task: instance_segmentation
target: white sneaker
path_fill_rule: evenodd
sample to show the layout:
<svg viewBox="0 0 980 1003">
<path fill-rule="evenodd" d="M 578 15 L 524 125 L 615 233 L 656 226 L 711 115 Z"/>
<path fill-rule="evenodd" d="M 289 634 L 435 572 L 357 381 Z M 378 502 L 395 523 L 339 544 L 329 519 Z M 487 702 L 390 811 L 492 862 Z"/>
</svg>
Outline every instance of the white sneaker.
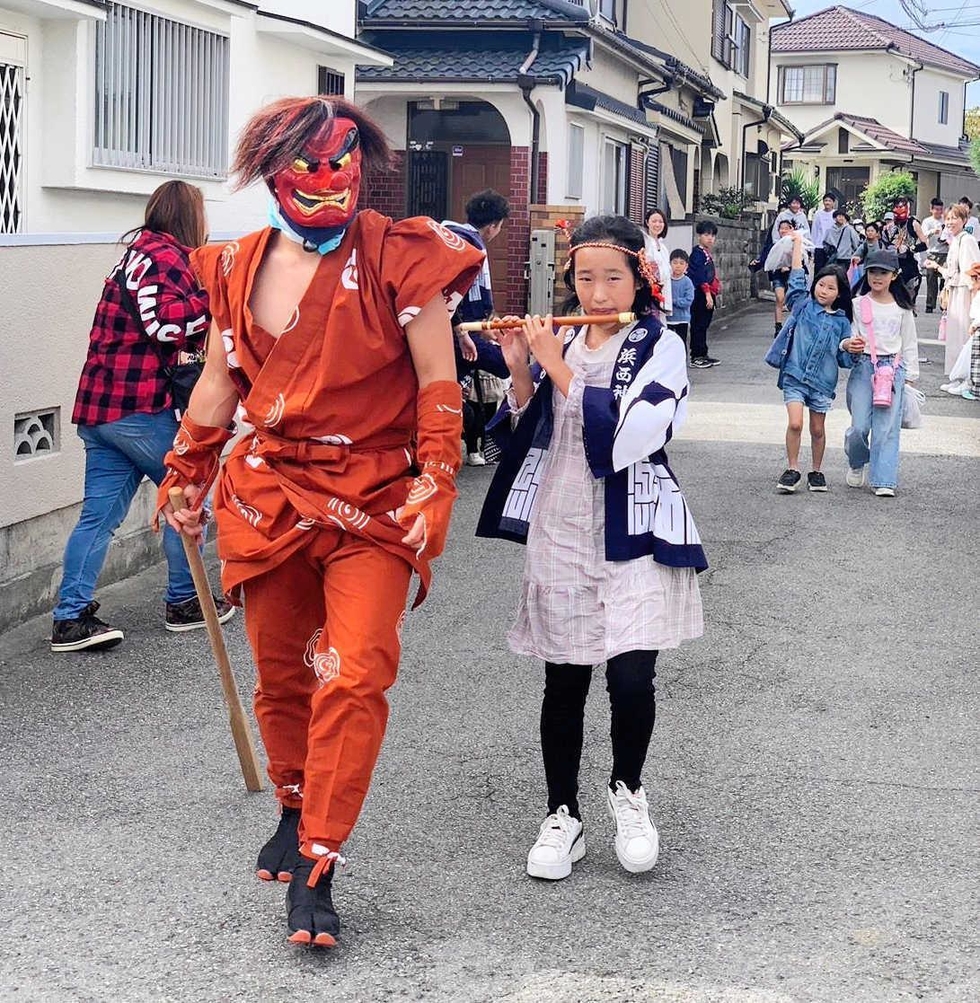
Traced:
<svg viewBox="0 0 980 1003">
<path fill-rule="evenodd" d="M 845 478 L 847 486 L 855 488 L 859 488 L 864 486 L 866 481 L 866 466 L 859 468 L 849 468 Z"/>
<path fill-rule="evenodd" d="M 878 497 L 895 497 L 895 489 L 888 487 L 878 487 L 874 489 L 874 495 Z"/>
<path fill-rule="evenodd" d="M 486 460 L 481 452 L 472 452 L 467 454 L 466 460 L 466 464 L 472 466 L 482 466 L 486 465 Z"/>
<path fill-rule="evenodd" d="M 566 806 L 562 805 L 542 823 L 538 838 L 528 854 L 526 870 L 530 876 L 552 880 L 559 880 L 571 875 L 572 864 L 582 858 L 586 851 L 582 821 L 570 816 Z"/>
<path fill-rule="evenodd" d="M 617 835 L 615 841 L 616 854 L 622 866 L 629 872 L 640 873 L 652 869 L 657 860 L 659 852 L 659 839 L 657 831 L 650 818 L 647 798 L 642 787 L 635 793 L 631 792 L 622 781 L 617 781 L 615 793 L 607 787 L 607 801 L 610 813 L 617 823 Z"/>
<path fill-rule="evenodd" d="M 956 396 L 960 395 L 965 386 L 965 381 L 959 380 L 961 381 L 954 381 L 941 385 L 940 389 L 945 392 L 951 395 Z"/>
</svg>

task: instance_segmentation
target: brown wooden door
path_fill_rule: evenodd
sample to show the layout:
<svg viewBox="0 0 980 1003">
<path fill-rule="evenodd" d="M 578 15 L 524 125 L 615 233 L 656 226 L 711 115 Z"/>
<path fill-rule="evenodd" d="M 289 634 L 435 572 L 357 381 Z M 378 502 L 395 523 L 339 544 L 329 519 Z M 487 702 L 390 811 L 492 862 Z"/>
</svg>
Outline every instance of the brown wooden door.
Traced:
<svg viewBox="0 0 980 1003">
<path fill-rule="evenodd" d="M 490 188 L 509 198 L 511 192 L 510 147 L 499 144 L 489 145 L 463 145 L 459 147 L 449 147 L 450 193 L 449 218 L 465 223 L 464 206 L 469 197 L 476 192 Z M 507 267 L 507 248 L 506 233 L 508 222 L 499 237 L 488 245 L 492 283 L 495 289 L 503 288 Z M 452 154 L 462 149 L 462 155 Z"/>
</svg>

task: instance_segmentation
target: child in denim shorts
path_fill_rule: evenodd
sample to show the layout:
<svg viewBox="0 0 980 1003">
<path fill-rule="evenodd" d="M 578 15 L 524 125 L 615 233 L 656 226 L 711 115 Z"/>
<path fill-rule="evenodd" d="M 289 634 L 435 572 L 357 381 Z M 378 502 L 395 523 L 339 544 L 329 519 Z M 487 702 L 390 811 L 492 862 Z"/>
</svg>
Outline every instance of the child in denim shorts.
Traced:
<svg viewBox="0 0 980 1003">
<path fill-rule="evenodd" d="M 842 339 L 849 338 L 853 314 L 851 290 L 845 273 L 838 266 L 828 265 L 817 273 L 808 293 L 802 262 L 802 234 L 795 230 L 791 235 L 794 242 L 786 305 L 791 309 L 790 345 L 780 368 L 777 386 L 782 390 L 788 418 L 786 435 L 787 469 L 778 477 L 777 488 L 778 493 L 794 493 L 802 479 L 799 463 L 804 408 L 808 409 L 811 446 L 811 469 L 807 476 L 807 488 L 814 492 L 825 492 L 829 489 L 821 467 L 825 449 L 825 421 L 836 392 L 839 368 L 851 368 L 852 356 L 839 348 Z"/>
</svg>

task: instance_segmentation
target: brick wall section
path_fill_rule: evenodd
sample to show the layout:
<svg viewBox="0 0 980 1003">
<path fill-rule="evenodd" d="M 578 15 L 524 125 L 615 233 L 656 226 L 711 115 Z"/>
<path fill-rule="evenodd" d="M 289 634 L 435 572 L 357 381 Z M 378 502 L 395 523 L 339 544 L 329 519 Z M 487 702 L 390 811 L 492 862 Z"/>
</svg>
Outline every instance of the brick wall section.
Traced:
<svg viewBox="0 0 980 1003">
<path fill-rule="evenodd" d="M 397 220 L 404 218 L 406 214 L 407 184 L 406 175 L 406 156 L 404 151 L 395 151 L 395 166 L 391 172 L 369 171 L 364 175 L 359 203 L 359 208 L 371 208 L 382 214 Z"/>
<path fill-rule="evenodd" d="M 584 207 L 573 205 L 531 205 L 530 210 L 531 230 L 544 229 L 553 231 L 558 220 L 566 220 L 570 225 L 571 232 L 584 220 Z M 562 304 L 569 294 L 568 290 L 564 282 L 564 268 L 567 258 L 568 240 L 560 231 L 556 234 L 555 251 L 556 265 L 555 276 L 554 305 L 556 310 L 560 310 Z"/>
<path fill-rule="evenodd" d="M 529 254 L 530 228 L 528 218 L 528 196 L 530 184 L 530 157 L 528 147 L 512 147 L 510 157 L 510 192 L 508 196 L 511 212 L 503 233 L 507 243 L 507 269 L 502 288 L 493 290 L 495 310 L 500 314 L 513 313 L 524 315 L 527 307 L 527 283 L 524 277 L 524 270 Z"/>
<path fill-rule="evenodd" d="M 545 151 L 538 155 L 538 183 L 534 201 L 539 204 L 543 203 L 547 201 L 548 184 L 548 155 Z"/>
<path fill-rule="evenodd" d="M 717 225 L 719 230 L 713 254 L 717 269 L 723 285 L 723 291 L 718 310 L 718 316 L 734 311 L 745 305 L 751 298 L 752 275 L 747 266 L 759 245 L 760 220 L 755 218 L 728 220 L 715 216 L 695 215 L 695 225 L 703 219 L 709 219 Z"/>
</svg>

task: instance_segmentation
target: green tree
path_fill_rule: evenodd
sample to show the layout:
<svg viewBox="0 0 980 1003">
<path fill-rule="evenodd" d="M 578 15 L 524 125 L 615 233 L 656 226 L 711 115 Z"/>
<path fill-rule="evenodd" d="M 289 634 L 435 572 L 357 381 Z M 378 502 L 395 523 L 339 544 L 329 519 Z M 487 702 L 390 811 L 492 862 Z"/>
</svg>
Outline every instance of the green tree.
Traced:
<svg viewBox="0 0 980 1003">
<path fill-rule="evenodd" d="M 781 204 L 788 204 L 794 197 L 798 197 L 807 213 L 817 205 L 821 193 L 820 184 L 818 180 L 809 176 L 804 170 L 798 168 L 785 174 L 781 177 L 780 198 Z"/>
<path fill-rule="evenodd" d="M 916 194 L 916 181 L 910 172 L 890 172 L 882 175 L 875 181 L 867 186 L 862 193 L 862 202 L 867 219 L 881 219 L 886 211 L 891 210 L 894 200 L 900 196 L 905 196 L 914 202 Z"/>
<path fill-rule="evenodd" d="M 965 117 L 965 131 L 967 136 L 972 140 L 980 139 L 980 105 L 966 110 Z"/>
<path fill-rule="evenodd" d="M 980 175 L 980 135 L 971 141 L 969 152 L 971 161 L 974 171 L 978 175 Z"/>
</svg>

